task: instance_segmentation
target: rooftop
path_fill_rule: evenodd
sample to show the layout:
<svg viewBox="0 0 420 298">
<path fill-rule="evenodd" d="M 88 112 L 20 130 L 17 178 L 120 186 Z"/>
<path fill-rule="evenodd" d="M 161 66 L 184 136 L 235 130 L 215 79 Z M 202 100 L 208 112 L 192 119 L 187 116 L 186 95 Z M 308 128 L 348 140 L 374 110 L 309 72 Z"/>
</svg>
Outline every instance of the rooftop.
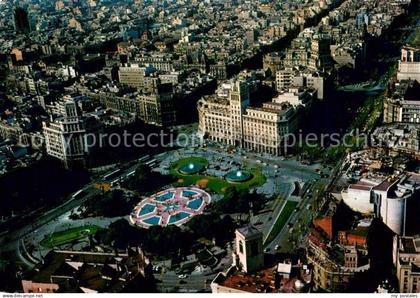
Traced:
<svg viewBox="0 0 420 298">
<path fill-rule="evenodd" d="M 413 237 L 405 237 L 401 238 L 402 249 L 404 253 L 412 253 L 412 254 L 416 253 L 420 253 L 420 235 L 417 235 Z"/>
<path fill-rule="evenodd" d="M 219 274 L 219 279 L 214 281 L 221 286 L 241 291 L 253 293 L 287 293 L 302 292 L 306 291 L 306 286 L 311 280 L 310 270 L 304 264 L 301 268 L 299 264 L 294 266 L 290 264 L 285 264 L 281 263 L 273 267 L 263 269 L 253 274 L 246 274 L 233 267 L 224 279 Z M 285 273 L 290 274 L 290 278 L 281 278 L 279 274 L 283 274 Z M 283 272 L 283 268 L 289 270 L 289 272 Z"/>
<path fill-rule="evenodd" d="M 150 264 L 141 251 L 130 250 L 123 253 L 102 253 L 75 251 L 52 251 L 45 257 L 44 262 L 38 265 L 35 269 L 33 274 L 30 278 L 31 282 L 46 283 L 57 283 L 61 284 L 61 281 L 71 281 L 65 284 L 72 287 L 71 293 L 81 287 L 98 292 L 121 292 L 129 282 L 139 275 L 143 276 L 142 271 Z M 77 279 L 73 278 L 77 275 Z"/>
<path fill-rule="evenodd" d="M 397 178 L 390 178 L 385 180 L 381 183 L 373 188 L 375 189 L 373 190 L 382 191 L 386 191 L 395 183 L 399 180 L 398 176 Z"/>
<path fill-rule="evenodd" d="M 260 235 L 261 233 L 258 229 L 251 225 L 247 225 L 247 226 L 237 229 L 237 232 L 241 234 L 242 236 L 246 237 L 250 237 L 256 235 Z"/>
</svg>

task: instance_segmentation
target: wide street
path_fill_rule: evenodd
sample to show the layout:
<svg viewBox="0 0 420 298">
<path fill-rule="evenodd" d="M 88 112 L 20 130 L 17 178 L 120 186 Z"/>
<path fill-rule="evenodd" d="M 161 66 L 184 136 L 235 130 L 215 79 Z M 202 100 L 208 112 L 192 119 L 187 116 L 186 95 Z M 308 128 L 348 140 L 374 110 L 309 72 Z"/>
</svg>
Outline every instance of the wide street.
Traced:
<svg viewBox="0 0 420 298">
<path fill-rule="evenodd" d="M 86 201 L 98 194 L 102 192 L 100 189 L 95 188 L 95 181 L 88 184 L 83 188 L 85 195 L 74 198 L 70 195 L 65 202 L 51 210 L 42 214 L 35 214 L 26 219 L 28 224 L 14 230 L 10 230 L 6 233 L 2 234 L 0 238 L 0 253 L 8 255 L 8 259 L 16 259 L 16 262 L 25 266 L 30 267 L 34 265 L 34 262 L 30 262 L 27 257 L 22 256 L 21 252 L 22 238 L 31 237 L 42 238 L 53 231 L 59 231 L 58 227 L 62 225 L 62 222 L 57 219 L 63 219 L 63 215 L 78 207 Z M 122 179 L 137 168 L 140 162 L 134 164 L 130 163 L 123 165 L 126 169 L 120 173 L 118 175 L 115 179 Z M 61 229 L 73 227 L 81 225 L 76 221 L 72 221 L 66 226 L 62 226 Z M 106 175 L 107 173 L 115 171 L 115 167 L 102 174 L 102 176 Z M 42 253 L 46 253 L 44 249 Z"/>
</svg>

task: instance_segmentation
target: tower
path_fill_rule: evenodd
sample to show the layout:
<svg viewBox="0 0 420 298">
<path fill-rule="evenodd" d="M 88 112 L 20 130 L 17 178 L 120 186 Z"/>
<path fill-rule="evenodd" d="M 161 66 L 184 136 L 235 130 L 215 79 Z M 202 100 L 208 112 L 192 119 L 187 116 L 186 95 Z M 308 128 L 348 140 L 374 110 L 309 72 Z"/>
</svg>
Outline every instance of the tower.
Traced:
<svg viewBox="0 0 420 298">
<path fill-rule="evenodd" d="M 238 146 L 242 146 L 243 134 L 243 114 L 245 110 L 250 104 L 250 96 L 249 87 L 246 81 L 239 80 L 234 82 L 229 93 L 229 97 L 231 116 L 231 123 L 232 145 Z"/>
<path fill-rule="evenodd" d="M 236 230 L 236 256 L 238 260 L 237 264 L 245 273 L 254 272 L 260 269 L 264 266 L 263 239 L 263 234 L 261 232 L 251 225 L 244 227 Z"/>
</svg>

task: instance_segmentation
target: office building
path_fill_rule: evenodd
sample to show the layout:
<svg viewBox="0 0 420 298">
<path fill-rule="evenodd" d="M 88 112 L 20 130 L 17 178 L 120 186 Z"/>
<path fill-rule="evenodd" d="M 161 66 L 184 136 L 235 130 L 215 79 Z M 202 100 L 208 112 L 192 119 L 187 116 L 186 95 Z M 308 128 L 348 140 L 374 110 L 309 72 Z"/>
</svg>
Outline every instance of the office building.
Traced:
<svg viewBox="0 0 420 298">
<path fill-rule="evenodd" d="M 84 164 L 87 151 L 86 143 L 86 130 L 84 120 L 74 98 L 67 96 L 56 106 L 58 113 L 54 115 L 52 115 L 50 121 L 43 121 L 43 133 L 45 138 L 45 142 L 47 154 L 59 159 L 68 167 L 77 164 Z"/>
<path fill-rule="evenodd" d="M 282 152 L 282 145 L 287 134 L 295 132 L 297 128 L 298 122 L 297 111 L 289 102 L 271 102 L 263 103 L 262 107 L 250 107 L 249 88 L 248 82 L 239 80 L 233 80 L 232 82 L 222 85 L 224 88 L 220 95 L 205 97 L 198 102 L 199 120 L 199 131 L 202 136 L 211 140 L 231 145 L 239 146 L 248 150 L 258 152 L 263 152 L 279 156 Z"/>
</svg>

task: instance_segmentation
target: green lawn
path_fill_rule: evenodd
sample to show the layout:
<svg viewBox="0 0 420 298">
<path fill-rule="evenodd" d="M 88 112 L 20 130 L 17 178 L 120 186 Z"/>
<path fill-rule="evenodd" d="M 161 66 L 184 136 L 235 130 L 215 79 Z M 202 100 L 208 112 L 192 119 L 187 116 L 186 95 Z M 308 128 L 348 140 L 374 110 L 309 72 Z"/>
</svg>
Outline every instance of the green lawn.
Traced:
<svg viewBox="0 0 420 298">
<path fill-rule="evenodd" d="M 177 170 L 184 165 L 190 163 L 200 163 L 207 167 L 208 163 L 208 160 L 204 158 L 200 157 L 190 157 L 183 159 L 179 160 L 173 163 L 170 168 L 170 172 L 172 176 L 178 179 L 177 186 L 185 186 L 194 185 L 203 180 L 207 180 L 207 184 L 206 188 L 220 194 L 224 192 L 228 187 L 235 187 L 239 190 L 244 189 L 248 189 L 254 187 L 259 186 L 265 183 L 266 178 L 261 172 L 258 168 L 246 169 L 252 173 L 253 177 L 251 180 L 241 183 L 232 184 L 224 180 L 224 179 L 212 176 L 204 175 L 196 174 L 198 175 L 183 175 Z"/>
<path fill-rule="evenodd" d="M 80 239 L 97 232 L 98 228 L 97 226 L 89 225 L 71 229 L 65 231 L 57 232 L 45 237 L 40 244 L 45 247 L 50 248 L 73 242 L 72 241 Z"/>
<path fill-rule="evenodd" d="M 193 163 L 199 163 L 205 166 L 209 165 L 208 164 L 208 160 L 206 158 L 200 157 L 187 157 L 189 158 L 184 158 L 177 161 L 171 164 L 171 170 L 175 169 L 177 170 L 182 166 L 186 164 Z"/>
<path fill-rule="evenodd" d="M 289 218 L 298 204 L 298 202 L 292 201 L 287 201 L 284 207 L 281 212 L 280 216 L 278 217 L 276 223 L 275 221 L 274 226 L 272 229 L 270 233 L 267 237 L 264 244 L 267 244 L 271 243 L 280 232 L 283 228 Z"/>
</svg>

